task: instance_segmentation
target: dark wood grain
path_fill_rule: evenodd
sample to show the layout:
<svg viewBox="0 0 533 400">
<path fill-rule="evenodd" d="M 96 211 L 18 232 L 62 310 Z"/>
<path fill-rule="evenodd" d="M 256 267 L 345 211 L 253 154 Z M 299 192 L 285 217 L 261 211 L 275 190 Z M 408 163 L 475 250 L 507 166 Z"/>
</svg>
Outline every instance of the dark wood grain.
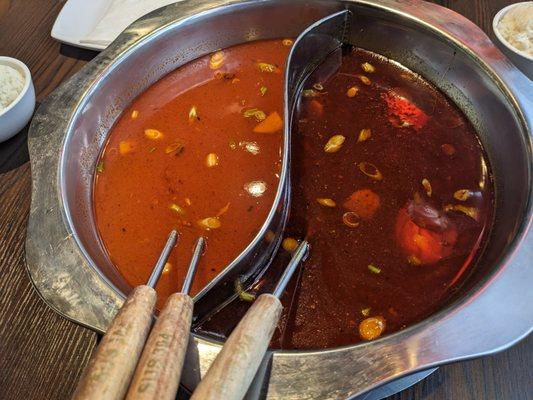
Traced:
<svg viewBox="0 0 533 400">
<path fill-rule="evenodd" d="M 29 281 L 24 269 L 24 244 L 30 197 L 29 163 L 0 176 L 0 350 L 0 399 L 29 399 L 46 398 L 55 399 L 66 398 L 71 391 L 89 357 L 97 339 L 95 334 L 62 318 L 53 312 L 40 300 Z"/>
<path fill-rule="evenodd" d="M 17 399 L 65 399 L 70 397 L 97 341 L 97 335 L 91 331 L 63 319 L 46 306 L 34 290 L 25 271 L 24 260 L 24 246 L 29 209 L 31 184 L 27 148 L 27 128 L 9 141 L 0 145 L 0 398 L 4 400 Z M 60 82 L 80 68 L 85 62 L 73 57 L 67 57 L 59 53 L 60 45 L 48 37 L 54 20 L 62 4 L 55 0 L 0 0 L 0 54 L 18 58 L 28 65 L 32 73 L 38 100 L 45 98 Z"/>
<path fill-rule="evenodd" d="M 25 130 L 6 143 L 0 144 L 0 399 L 69 399 L 98 340 L 96 334 L 58 316 L 44 304 L 33 289 L 24 268 L 24 245 L 30 198 L 30 173 Z M 0 54 L 15 57 L 26 63 L 32 72 L 38 100 L 41 101 L 65 79 L 81 68 L 95 53 L 55 43 L 50 37 L 51 26 L 63 3 L 58 0 L 0 0 Z M 533 399 L 533 338 L 530 337 L 516 346 L 497 355 L 441 367 L 436 373 L 408 390 L 389 398 L 389 400 L 472 400 L 476 399 L 518 400 Z M 508 0 L 441 0 L 435 2 L 453 9 L 464 15 L 490 33 L 491 19 L 497 11 L 512 2 Z"/>
</svg>

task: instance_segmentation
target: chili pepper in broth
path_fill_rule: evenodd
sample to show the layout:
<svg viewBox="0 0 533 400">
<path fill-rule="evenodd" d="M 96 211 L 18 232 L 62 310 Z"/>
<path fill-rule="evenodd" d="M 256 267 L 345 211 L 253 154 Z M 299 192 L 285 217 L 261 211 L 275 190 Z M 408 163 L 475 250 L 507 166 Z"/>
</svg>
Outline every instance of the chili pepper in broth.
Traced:
<svg viewBox="0 0 533 400">
<path fill-rule="evenodd" d="M 411 128 L 416 132 L 421 132 L 421 130 L 427 123 L 429 119 L 428 115 L 421 109 L 406 98 L 392 91 L 387 92 L 389 93 L 382 94 L 382 97 L 386 103 L 388 108 L 388 119 L 393 126 L 400 128 Z"/>
</svg>

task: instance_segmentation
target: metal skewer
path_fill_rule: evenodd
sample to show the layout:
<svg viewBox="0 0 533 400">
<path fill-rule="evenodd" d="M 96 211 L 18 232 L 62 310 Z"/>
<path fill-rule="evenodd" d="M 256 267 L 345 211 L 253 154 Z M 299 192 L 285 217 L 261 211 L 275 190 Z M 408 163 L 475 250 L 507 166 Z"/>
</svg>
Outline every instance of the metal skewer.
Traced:
<svg viewBox="0 0 533 400">
<path fill-rule="evenodd" d="M 163 270 L 166 263 L 173 248 L 177 241 L 178 235 L 177 231 L 173 230 L 170 234 L 157 262 L 156 263 L 152 272 L 147 282 L 146 286 L 153 288 L 155 288 Z"/>
<path fill-rule="evenodd" d="M 152 323 L 152 318 L 155 306 L 156 296 L 155 287 L 171 251 L 178 239 L 177 231 L 172 231 L 149 279 L 147 284 L 136 287 L 128 297 L 112 322 L 92 357 L 73 396 L 77 400 L 115 400 L 124 398 Z"/>
<path fill-rule="evenodd" d="M 200 237 L 197 241 L 181 293 L 174 293 L 169 297 L 154 326 L 147 341 L 136 370 L 126 398 L 128 400 L 171 400 L 175 399 L 179 384 L 182 369 L 187 349 L 193 310 L 193 299 L 188 295 L 205 242 L 204 238 Z"/>
<path fill-rule="evenodd" d="M 182 288 L 181 293 L 188 294 L 192 285 L 193 280 L 196 272 L 196 269 L 203 251 L 205 243 L 205 239 L 201 236 L 197 241 L 195 247 L 192 258 L 190 262 L 188 270 Z"/>
<path fill-rule="evenodd" d="M 192 395 L 191 400 L 241 400 L 245 395 L 260 365 L 281 315 L 282 305 L 279 299 L 298 265 L 307 254 L 309 247 L 307 242 L 303 241 L 296 250 L 290 262 L 272 294 L 263 294 L 259 296 L 229 337 L 224 346 L 210 367 L 208 371 Z"/>
</svg>

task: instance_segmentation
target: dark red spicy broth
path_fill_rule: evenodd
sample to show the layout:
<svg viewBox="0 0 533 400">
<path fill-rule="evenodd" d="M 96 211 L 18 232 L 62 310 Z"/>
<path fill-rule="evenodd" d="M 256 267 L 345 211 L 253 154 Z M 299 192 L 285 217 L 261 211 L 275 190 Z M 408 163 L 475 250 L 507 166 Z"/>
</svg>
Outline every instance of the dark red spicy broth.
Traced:
<svg viewBox="0 0 533 400">
<path fill-rule="evenodd" d="M 310 79 L 299 104 L 297 131 L 293 133 L 292 174 L 292 208 L 284 246 L 286 250 L 294 249 L 294 239 L 307 238 L 311 244 L 311 254 L 283 297 L 284 312 L 271 346 L 280 348 L 301 349 L 334 347 L 372 339 L 404 328 L 425 318 L 439 309 L 456 291 L 482 248 L 490 227 L 493 203 L 493 186 L 487 160 L 473 127 L 458 108 L 424 79 L 388 59 L 362 49 L 345 49 L 340 68 L 328 78 L 323 78 L 324 70 L 319 68 Z M 227 335 L 247 308 L 247 302 L 236 301 L 200 325 L 197 330 L 220 336 Z M 288 261 L 289 253 L 282 250 L 264 278 L 250 291 L 256 294 L 271 287 Z"/>
</svg>

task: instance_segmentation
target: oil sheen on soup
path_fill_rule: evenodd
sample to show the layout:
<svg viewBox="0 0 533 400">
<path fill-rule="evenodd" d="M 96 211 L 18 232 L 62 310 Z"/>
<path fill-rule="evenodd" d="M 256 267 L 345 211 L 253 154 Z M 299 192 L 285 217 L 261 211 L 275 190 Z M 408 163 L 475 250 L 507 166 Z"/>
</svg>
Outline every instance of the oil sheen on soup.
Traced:
<svg viewBox="0 0 533 400">
<path fill-rule="evenodd" d="M 482 249 L 491 224 L 493 204 L 493 185 L 487 159 L 473 127 L 457 107 L 441 93 L 419 76 L 386 58 L 360 49 L 345 48 L 328 60 L 310 77 L 302 94 L 297 113 L 297 128 L 292 137 L 292 200 L 290 218 L 281 250 L 265 276 L 238 299 L 199 324 L 196 331 L 223 338 L 229 334 L 255 295 L 271 289 L 288 261 L 299 240 L 306 238 L 311 244 L 310 256 L 295 275 L 283 297 L 284 312 L 272 343 L 273 348 L 308 349 L 341 346 L 364 340 L 373 340 L 385 334 L 400 330 L 427 317 L 445 304 L 459 288 Z"/>
<path fill-rule="evenodd" d="M 283 70 L 290 43 L 276 40 L 236 46 L 198 59 L 167 75 L 135 100 L 114 126 L 97 167 L 94 195 L 94 202 L 98 228 L 103 242 L 113 263 L 129 284 L 138 285 L 146 282 L 170 231 L 176 228 L 180 234 L 178 246 L 172 253 L 157 287 L 159 307 L 171 293 L 181 287 L 196 239 L 200 236 L 206 237 L 207 246 L 194 281 L 192 293 L 198 292 L 238 255 L 256 235 L 271 207 L 278 186 L 280 166 L 280 150 L 282 135 L 282 98 Z"/>
</svg>

